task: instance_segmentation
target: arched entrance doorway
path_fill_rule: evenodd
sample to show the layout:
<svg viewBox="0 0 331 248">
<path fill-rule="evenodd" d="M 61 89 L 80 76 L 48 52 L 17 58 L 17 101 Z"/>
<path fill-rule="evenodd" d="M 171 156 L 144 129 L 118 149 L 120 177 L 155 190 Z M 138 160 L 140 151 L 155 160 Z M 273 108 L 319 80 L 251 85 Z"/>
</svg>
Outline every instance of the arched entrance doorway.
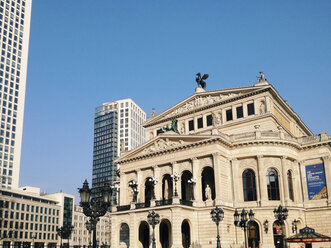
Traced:
<svg viewBox="0 0 331 248">
<path fill-rule="evenodd" d="M 190 171 L 186 170 L 182 173 L 181 180 L 181 192 L 182 196 L 181 199 L 184 200 L 192 200 L 192 185 L 189 184 L 188 181 L 189 180 L 192 178 L 192 173 Z"/>
<path fill-rule="evenodd" d="M 191 243 L 190 226 L 187 220 L 184 220 L 182 223 L 181 228 L 182 240 L 182 244 L 183 248 L 189 248 Z"/>
<path fill-rule="evenodd" d="M 150 206 L 150 202 L 152 198 L 154 189 L 154 184 L 148 179 L 150 179 L 152 178 L 148 177 L 145 182 L 145 190 L 144 194 L 145 198 L 145 207 L 149 207 Z"/>
<path fill-rule="evenodd" d="M 162 199 L 165 200 L 172 199 L 173 193 L 173 186 L 171 176 L 169 174 L 165 174 L 162 180 Z"/>
<path fill-rule="evenodd" d="M 273 224 L 273 230 L 274 244 L 275 248 L 285 248 L 287 247 L 283 247 L 282 238 L 282 227 L 280 222 L 279 221 L 275 221 Z M 285 231 L 285 227 L 284 230 L 284 235 L 286 235 Z"/>
<path fill-rule="evenodd" d="M 206 201 L 208 195 L 211 195 L 211 199 L 207 199 L 210 200 L 214 200 L 215 198 L 215 184 L 214 173 L 214 169 L 208 166 L 203 169 L 201 178 L 202 182 L 202 197 L 203 201 Z"/>
<path fill-rule="evenodd" d="M 160 226 L 160 239 L 161 247 L 164 248 L 170 248 L 171 246 L 172 241 L 171 230 L 171 223 L 167 220 L 165 219 L 161 221 Z"/>
<path fill-rule="evenodd" d="M 257 223 L 254 221 L 249 221 L 248 224 L 247 234 L 248 238 L 248 246 L 252 248 L 257 248 L 261 246 L 259 246 L 260 240 L 259 227 Z"/>
<path fill-rule="evenodd" d="M 147 222 L 144 221 L 140 223 L 139 228 L 139 240 L 143 248 L 149 248 L 149 244 L 150 240 L 149 239 L 150 235 L 149 230 L 149 226 Z"/>
<path fill-rule="evenodd" d="M 127 247 L 130 247 L 129 236 L 130 238 L 130 233 L 129 226 L 125 223 L 124 222 L 121 226 L 120 231 L 120 244 L 123 243 L 125 243 Z"/>
</svg>

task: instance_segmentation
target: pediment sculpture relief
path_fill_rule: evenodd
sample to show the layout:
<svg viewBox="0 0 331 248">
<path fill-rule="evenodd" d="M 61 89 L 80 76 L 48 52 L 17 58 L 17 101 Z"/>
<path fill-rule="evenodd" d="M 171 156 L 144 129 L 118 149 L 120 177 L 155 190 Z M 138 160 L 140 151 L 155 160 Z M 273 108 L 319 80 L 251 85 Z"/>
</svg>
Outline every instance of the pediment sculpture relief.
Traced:
<svg viewBox="0 0 331 248">
<path fill-rule="evenodd" d="M 184 113 L 197 108 L 213 104 L 219 102 L 220 102 L 228 98 L 230 98 L 238 96 L 239 94 L 230 93 L 228 94 L 220 94 L 216 96 L 210 96 L 212 95 L 205 96 L 201 96 L 197 97 L 189 102 L 188 102 L 181 107 L 180 107 L 169 114 L 165 116 L 167 118 L 183 113 Z"/>
<path fill-rule="evenodd" d="M 177 141 L 179 142 L 171 141 L 167 138 L 165 139 L 161 139 L 156 141 L 153 145 L 149 147 L 144 149 L 142 153 L 143 154 L 145 154 L 159 151 L 176 147 L 184 145 L 186 143 L 182 140 Z"/>
</svg>

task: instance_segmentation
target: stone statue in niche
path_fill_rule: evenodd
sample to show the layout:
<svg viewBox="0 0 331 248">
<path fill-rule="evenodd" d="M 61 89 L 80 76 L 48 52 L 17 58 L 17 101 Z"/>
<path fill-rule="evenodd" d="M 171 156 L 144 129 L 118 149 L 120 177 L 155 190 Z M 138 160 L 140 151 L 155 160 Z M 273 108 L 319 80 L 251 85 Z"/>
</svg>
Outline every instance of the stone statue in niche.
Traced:
<svg viewBox="0 0 331 248">
<path fill-rule="evenodd" d="M 264 114 L 266 112 L 265 109 L 265 101 L 262 100 L 260 104 L 260 109 L 259 107 L 260 114 Z"/>
<path fill-rule="evenodd" d="M 215 127 L 220 125 L 221 123 L 222 116 L 221 112 L 213 112 L 212 114 L 213 126 Z"/>
<path fill-rule="evenodd" d="M 185 132 L 185 122 L 182 122 L 180 132 L 182 134 L 186 133 Z"/>
<path fill-rule="evenodd" d="M 205 190 L 205 196 L 206 200 L 212 200 L 211 188 L 210 188 L 208 184 L 207 183 Z"/>
<path fill-rule="evenodd" d="M 156 112 L 155 108 L 152 108 L 152 110 L 150 114 L 151 119 L 152 118 L 156 116 Z"/>
<path fill-rule="evenodd" d="M 169 180 L 165 179 L 164 184 L 164 199 L 167 200 L 169 195 L 169 190 L 168 181 Z"/>
</svg>

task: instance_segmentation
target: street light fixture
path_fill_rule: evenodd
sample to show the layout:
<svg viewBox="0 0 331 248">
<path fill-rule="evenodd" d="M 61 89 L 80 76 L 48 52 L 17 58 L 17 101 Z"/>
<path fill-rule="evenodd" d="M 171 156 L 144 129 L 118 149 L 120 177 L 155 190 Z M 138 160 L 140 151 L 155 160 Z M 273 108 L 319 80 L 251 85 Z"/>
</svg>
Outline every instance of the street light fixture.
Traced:
<svg viewBox="0 0 331 248">
<path fill-rule="evenodd" d="M 264 230 L 266 234 L 268 233 L 269 225 L 269 223 L 267 219 L 266 219 L 263 224 Z"/>
<path fill-rule="evenodd" d="M 298 229 L 297 225 L 299 222 L 299 220 L 294 219 L 292 222 L 292 233 L 296 232 L 295 233 L 297 234 L 297 229 Z"/>
<path fill-rule="evenodd" d="M 273 211 L 274 213 L 275 218 L 281 223 L 282 233 L 282 247 L 285 248 L 286 246 L 285 236 L 284 231 L 284 221 L 287 219 L 288 215 L 288 210 L 287 208 L 280 205 L 279 206 L 279 207 Z"/>
<path fill-rule="evenodd" d="M 102 191 L 103 196 L 102 200 L 94 198 L 90 199 L 91 189 L 89 188 L 87 180 L 85 180 L 82 188 L 79 188 L 79 191 L 81 199 L 80 205 L 83 209 L 83 212 L 85 216 L 90 217 L 90 222 L 93 227 L 93 248 L 96 248 L 96 227 L 98 220 L 99 222 L 99 217 L 104 216 L 106 213 L 108 208 L 111 204 L 111 199 L 112 191 L 108 184 L 105 184 L 101 191 Z"/>
<path fill-rule="evenodd" d="M 254 213 L 251 208 L 249 212 L 244 209 L 241 210 L 243 211 L 239 214 L 237 209 L 236 208 L 234 215 L 234 224 L 236 227 L 240 227 L 243 229 L 244 233 L 245 244 L 245 248 L 247 248 L 247 233 L 246 233 L 248 225 L 247 226 L 248 221 L 249 221 L 253 220 L 254 216 Z M 250 218 L 247 218 L 247 214 L 248 216 Z M 240 216 L 240 220 L 239 218 Z"/>
<path fill-rule="evenodd" d="M 172 174 L 171 177 L 175 183 L 175 189 L 174 196 L 178 196 L 177 187 L 177 181 L 179 180 L 180 176 L 180 175 L 175 172 L 175 173 Z"/>
<path fill-rule="evenodd" d="M 216 248 L 221 248 L 220 238 L 219 231 L 219 223 L 223 220 L 224 216 L 224 212 L 222 208 L 218 208 L 218 206 L 216 206 L 216 208 L 211 210 L 211 212 L 210 212 L 212 220 L 216 223 L 217 229 L 217 244 Z"/>
<path fill-rule="evenodd" d="M 89 235 L 89 245 L 88 247 L 90 248 L 91 246 L 91 234 L 93 230 L 93 223 L 90 221 L 86 221 L 85 224 L 87 231 L 88 229 Z"/>
<path fill-rule="evenodd" d="M 157 213 L 153 210 L 148 212 L 150 213 L 147 216 L 148 223 L 152 226 L 153 230 L 152 243 L 152 248 L 156 248 L 155 235 L 155 226 L 160 223 L 160 217 L 158 213 Z"/>
<path fill-rule="evenodd" d="M 68 247 L 70 247 L 69 242 L 70 237 L 71 233 L 74 228 L 75 227 L 70 224 L 72 223 L 68 223 L 64 225 L 59 228 L 56 229 L 58 235 L 60 236 L 61 240 L 60 247 L 62 248 L 63 246 L 62 241 L 63 239 L 67 239 L 68 241 Z"/>
</svg>

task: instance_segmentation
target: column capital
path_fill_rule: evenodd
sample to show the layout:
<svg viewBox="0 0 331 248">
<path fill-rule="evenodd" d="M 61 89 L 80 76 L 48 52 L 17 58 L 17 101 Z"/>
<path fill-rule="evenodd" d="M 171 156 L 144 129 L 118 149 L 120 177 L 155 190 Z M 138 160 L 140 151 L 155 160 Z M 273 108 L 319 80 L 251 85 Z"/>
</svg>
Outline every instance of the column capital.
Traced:
<svg viewBox="0 0 331 248">
<path fill-rule="evenodd" d="M 238 161 L 238 158 L 234 157 L 235 158 L 230 158 L 229 161 L 234 162 Z"/>
<path fill-rule="evenodd" d="M 325 156 L 322 157 L 323 161 L 323 162 L 330 161 L 331 160 L 331 156 L 327 156 L 329 155 Z"/>
<path fill-rule="evenodd" d="M 169 163 L 172 165 L 178 164 L 177 163 L 177 161 L 174 161 Z"/>
<path fill-rule="evenodd" d="M 256 158 L 259 159 L 263 158 L 265 156 L 261 155 L 257 155 Z"/>
<path fill-rule="evenodd" d="M 289 157 L 286 156 L 280 156 L 281 160 L 285 160 Z"/>
<path fill-rule="evenodd" d="M 216 152 L 212 153 L 213 158 L 214 157 L 219 156 L 222 154 L 219 152 Z"/>
<path fill-rule="evenodd" d="M 194 162 L 198 160 L 197 157 L 194 157 L 190 158 L 191 161 Z"/>
<path fill-rule="evenodd" d="M 136 174 L 142 171 L 141 170 L 140 168 L 139 168 L 137 169 L 135 169 Z"/>
</svg>

